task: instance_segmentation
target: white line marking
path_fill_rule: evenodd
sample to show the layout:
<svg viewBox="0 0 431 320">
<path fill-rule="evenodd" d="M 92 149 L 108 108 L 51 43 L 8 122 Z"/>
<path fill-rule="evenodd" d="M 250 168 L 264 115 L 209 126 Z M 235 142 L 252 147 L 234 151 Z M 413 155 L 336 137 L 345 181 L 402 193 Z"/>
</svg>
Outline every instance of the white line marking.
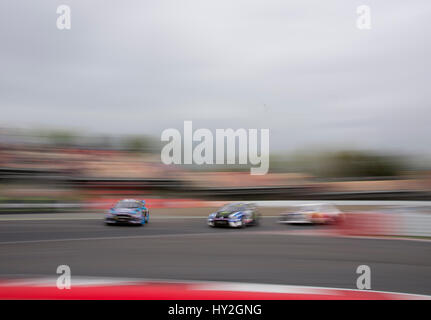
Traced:
<svg viewBox="0 0 431 320">
<path fill-rule="evenodd" d="M 163 234 L 144 235 L 124 236 L 102 237 L 65 238 L 61 239 L 45 239 L 29 240 L 7 241 L 0 242 L 0 245 L 15 244 L 47 243 L 52 242 L 82 241 L 99 240 L 131 239 L 152 238 L 160 238 L 181 237 L 198 236 L 239 235 L 255 235 L 278 236 L 322 237 L 345 238 L 360 240 L 387 240 L 392 241 L 396 240 L 401 241 L 408 241 L 431 242 L 431 239 L 419 239 L 398 237 L 380 236 L 355 236 L 326 233 L 317 231 L 315 232 L 303 232 L 300 230 L 272 230 L 250 231 L 244 232 L 231 230 L 226 232 L 185 233 Z"/>
<path fill-rule="evenodd" d="M 331 232 L 330 230 L 319 230 L 309 231 L 294 229 L 296 230 L 270 230 L 254 231 L 254 234 L 268 235 L 281 236 L 294 236 L 323 237 L 342 238 L 346 238 L 362 240 L 387 240 L 410 241 L 427 242 L 431 242 L 431 239 L 423 239 L 405 236 L 406 237 L 394 235 L 371 236 L 363 235 L 345 235 Z"/>
<path fill-rule="evenodd" d="M 60 242 L 73 241 L 79 241 L 102 240 L 130 239 L 155 238 L 167 238 L 176 237 L 174 238 L 182 237 L 197 236 L 222 235 L 224 236 L 228 234 L 233 235 L 240 235 L 253 234 L 250 232 L 212 232 L 204 233 L 189 233 L 167 234 L 147 235 L 125 236 L 103 237 L 97 237 L 75 238 L 51 239 L 30 240 L 14 241 L 8 241 L 0 242 L 0 245 L 15 244 L 38 243 Z"/>
</svg>

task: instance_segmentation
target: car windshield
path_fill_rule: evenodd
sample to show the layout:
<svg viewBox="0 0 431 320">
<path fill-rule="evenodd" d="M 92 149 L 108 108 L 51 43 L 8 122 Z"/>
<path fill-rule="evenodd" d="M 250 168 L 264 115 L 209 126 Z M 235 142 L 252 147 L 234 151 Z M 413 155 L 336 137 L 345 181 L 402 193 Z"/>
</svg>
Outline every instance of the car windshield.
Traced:
<svg viewBox="0 0 431 320">
<path fill-rule="evenodd" d="M 227 212 L 238 211 L 244 210 L 246 209 L 246 205 L 240 204 L 228 204 L 221 208 L 219 211 L 229 211 Z"/>
<path fill-rule="evenodd" d="M 137 208 L 139 207 L 139 203 L 136 201 L 121 201 L 116 204 L 116 208 Z"/>
</svg>

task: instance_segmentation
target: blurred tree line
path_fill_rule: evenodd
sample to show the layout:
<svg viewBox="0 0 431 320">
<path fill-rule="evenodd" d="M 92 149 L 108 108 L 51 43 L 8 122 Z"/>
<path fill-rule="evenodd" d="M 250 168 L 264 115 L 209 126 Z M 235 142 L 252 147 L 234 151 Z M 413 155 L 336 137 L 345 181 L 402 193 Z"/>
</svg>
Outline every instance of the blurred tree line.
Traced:
<svg viewBox="0 0 431 320">
<path fill-rule="evenodd" d="M 399 175 L 405 170 L 416 169 L 430 170 L 429 161 L 415 159 L 397 155 L 380 153 L 372 151 L 342 150 L 334 151 L 310 149 L 306 151 L 300 151 L 290 154 L 271 154 L 269 172 L 296 172 L 307 173 L 319 178 L 380 177 L 394 177 Z M 10 130 L 2 133 L 3 140 L 10 142 L 58 147 L 63 147 L 111 150 L 120 150 L 139 153 L 146 153 L 159 154 L 163 145 L 158 137 L 147 135 L 122 135 L 88 134 L 71 130 L 47 129 L 40 130 Z M 184 166 L 184 169 L 211 171 L 249 171 L 249 165 L 206 165 L 198 166 L 194 165 Z"/>
<path fill-rule="evenodd" d="M 315 176 L 325 178 L 332 177 L 336 178 L 359 177 L 380 177 L 397 176 L 405 168 L 404 161 L 401 157 L 393 155 L 388 155 L 367 151 L 362 151 L 344 150 L 342 151 L 326 152 L 322 151 L 314 153 L 298 153 L 292 156 L 283 156 L 279 155 L 271 156 L 271 161 L 270 168 L 271 172 L 305 172 Z"/>
<path fill-rule="evenodd" d="M 38 131 L 34 133 L 42 139 L 44 143 L 57 147 L 82 147 L 86 148 L 122 150 L 133 152 L 152 153 L 160 152 L 160 142 L 152 136 L 146 135 L 125 135 L 119 136 L 97 135 L 80 135 L 74 132 L 66 130 L 45 130 L 43 131 Z"/>
</svg>

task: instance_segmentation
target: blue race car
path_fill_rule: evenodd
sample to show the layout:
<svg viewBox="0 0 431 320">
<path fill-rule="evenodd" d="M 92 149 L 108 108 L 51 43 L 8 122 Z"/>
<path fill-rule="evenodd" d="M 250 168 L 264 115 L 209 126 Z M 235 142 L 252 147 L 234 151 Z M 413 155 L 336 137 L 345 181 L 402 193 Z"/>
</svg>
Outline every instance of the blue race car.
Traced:
<svg viewBox="0 0 431 320">
<path fill-rule="evenodd" d="M 227 227 L 242 228 L 246 226 L 254 225 L 255 226 L 259 224 L 260 216 L 256 207 L 256 206 L 250 203 L 232 203 L 226 205 L 217 211 L 209 215 L 207 222 L 210 227 L 226 226 Z"/>
<path fill-rule="evenodd" d="M 124 199 L 125 200 L 118 201 L 116 205 L 110 209 L 105 218 L 105 222 L 107 225 L 116 224 L 126 224 L 143 225 L 149 223 L 149 210 L 146 206 L 144 200 Z"/>
</svg>

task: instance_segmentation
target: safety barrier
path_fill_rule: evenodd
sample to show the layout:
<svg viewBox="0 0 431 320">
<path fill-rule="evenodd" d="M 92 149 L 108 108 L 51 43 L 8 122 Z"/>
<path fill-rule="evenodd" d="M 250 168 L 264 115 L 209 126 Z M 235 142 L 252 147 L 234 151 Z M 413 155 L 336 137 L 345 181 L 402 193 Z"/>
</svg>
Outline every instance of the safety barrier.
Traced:
<svg viewBox="0 0 431 320">
<path fill-rule="evenodd" d="M 431 214 L 407 212 L 403 213 L 396 212 L 390 213 L 361 213 L 357 212 L 355 213 L 346 213 L 344 222 L 337 226 L 334 230 L 336 233 L 344 235 L 363 236 L 389 236 L 412 237 L 431 237 Z"/>
</svg>

